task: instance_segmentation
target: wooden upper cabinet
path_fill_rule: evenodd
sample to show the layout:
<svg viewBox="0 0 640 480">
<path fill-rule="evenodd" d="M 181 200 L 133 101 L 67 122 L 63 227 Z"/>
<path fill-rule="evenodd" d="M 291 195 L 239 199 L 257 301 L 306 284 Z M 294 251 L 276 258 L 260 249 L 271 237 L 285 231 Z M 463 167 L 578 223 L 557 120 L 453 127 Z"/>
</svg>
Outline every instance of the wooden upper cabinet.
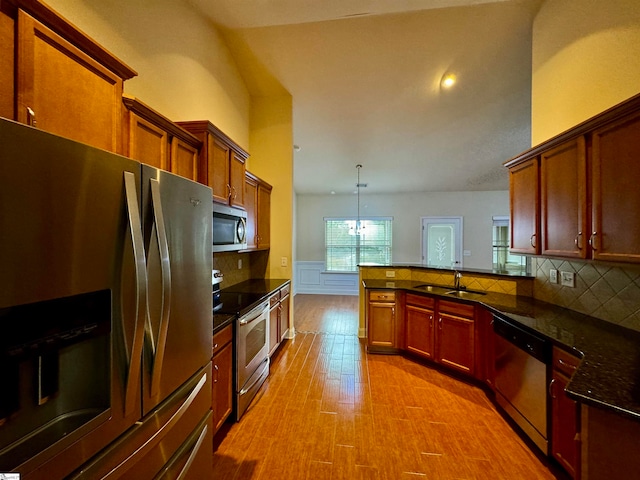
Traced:
<svg viewBox="0 0 640 480">
<path fill-rule="evenodd" d="M 245 207 L 247 214 L 246 230 L 247 250 L 258 249 L 257 226 L 257 201 L 258 179 L 247 170 L 245 180 Z"/>
<path fill-rule="evenodd" d="M 640 191 L 636 185 L 640 174 L 640 93 L 506 162 L 510 175 L 511 230 L 511 251 L 516 253 L 622 262 L 640 263 Z"/>
<path fill-rule="evenodd" d="M 15 93 L 14 89 L 15 67 L 15 21 L 6 3 L 0 2 L 0 117 L 15 119 Z"/>
<path fill-rule="evenodd" d="M 511 229 L 510 248 L 513 253 L 526 254 L 539 254 L 540 250 L 539 217 L 539 173 L 538 158 L 535 157 L 509 168 L 510 185 Z"/>
<path fill-rule="evenodd" d="M 201 149 L 198 167 L 198 177 L 200 182 L 210 186 L 213 191 L 213 201 L 240 208 L 245 208 L 245 165 L 248 154 L 227 136 L 209 121 L 188 121 L 176 123 L 197 137 L 203 142 L 203 148 Z"/>
<path fill-rule="evenodd" d="M 62 34 L 57 33 L 21 9 L 17 10 L 16 63 L 16 108 L 15 117 L 19 121 L 62 136 L 113 152 L 122 153 L 121 128 L 123 80 L 135 76 L 134 72 L 98 46 L 63 20 L 59 19 L 45 6 L 28 2 L 53 24 L 60 27 Z M 46 10 L 46 15 L 39 10 Z M 69 41 L 70 36 L 75 42 Z"/>
<path fill-rule="evenodd" d="M 637 183 L 640 178 L 640 112 L 637 111 L 619 120 L 595 130 L 592 136 L 593 159 L 592 166 L 592 190 L 593 196 L 591 241 L 594 259 L 640 263 L 640 191 Z"/>
<path fill-rule="evenodd" d="M 139 100 L 135 97 L 125 96 L 121 99 L 125 107 L 123 116 L 124 120 L 124 153 L 130 157 L 143 163 L 177 174 L 194 181 L 198 181 L 198 156 L 201 145 L 200 140 Z"/>
<path fill-rule="evenodd" d="M 542 255 L 584 258 L 588 255 L 588 239 L 587 184 L 586 180 L 587 162 L 585 140 L 584 136 L 580 136 L 541 154 L 540 176 L 541 192 L 541 234 L 540 243 Z"/>
<path fill-rule="evenodd" d="M 257 197 L 257 211 L 256 215 L 257 233 L 257 248 L 262 249 L 268 249 L 270 246 L 270 230 L 271 194 L 272 186 L 263 182 L 258 184 Z"/>
<path fill-rule="evenodd" d="M 270 202 L 272 186 L 266 182 L 246 170 L 245 177 L 244 202 L 247 213 L 247 223 L 246 227 L 247 237 L 247 250 L 257 250 L 268 249 L 270 246 Z"/>
</svg>

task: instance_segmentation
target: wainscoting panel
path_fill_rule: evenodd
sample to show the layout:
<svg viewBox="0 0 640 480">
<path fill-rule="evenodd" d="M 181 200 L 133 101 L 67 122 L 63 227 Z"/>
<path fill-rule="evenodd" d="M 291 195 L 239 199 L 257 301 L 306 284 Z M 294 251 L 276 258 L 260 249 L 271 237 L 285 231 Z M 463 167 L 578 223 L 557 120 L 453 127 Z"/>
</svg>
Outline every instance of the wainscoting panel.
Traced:
<svg viewBox="0 0 640 480">
<path fill-rule="evenodd" d="M 295 261 L 294 280 L 294 294 L 316 294 L 339 295 L 358 295 L 359 289 L 359 276 L 358 272 L 352 273 L 340 273 L 326 272 L 324 262 L 318 261 Z"/>
</svg>

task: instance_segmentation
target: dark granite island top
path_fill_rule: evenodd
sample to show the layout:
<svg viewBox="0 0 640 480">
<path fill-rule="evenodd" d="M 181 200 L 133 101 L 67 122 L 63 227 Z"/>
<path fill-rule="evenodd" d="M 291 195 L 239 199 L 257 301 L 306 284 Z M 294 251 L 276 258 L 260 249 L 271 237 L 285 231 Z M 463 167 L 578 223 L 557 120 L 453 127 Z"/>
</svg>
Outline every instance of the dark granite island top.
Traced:
<svg viewBox="0 0 640 480">
<path fill-rule="evenodd" d="M 640 332 L 629 329 L 561 307 L 528 297 L 489 292 L 484 295 L 475 295 L 464 299 L 429 292 L 415 287 L 425 282 L 409 281 L 363 280 L 364 289 L 384 289 L 403 290 L 421 294 L 431 295 L 467 303 L 480 303 L 496 314 L 516 322 L 543 335 L 556 345 L 573 352 L 583 359 L 566 388 L 568 395 L 586 404 L 612 410 L 640 421 Z"/>
</svg>

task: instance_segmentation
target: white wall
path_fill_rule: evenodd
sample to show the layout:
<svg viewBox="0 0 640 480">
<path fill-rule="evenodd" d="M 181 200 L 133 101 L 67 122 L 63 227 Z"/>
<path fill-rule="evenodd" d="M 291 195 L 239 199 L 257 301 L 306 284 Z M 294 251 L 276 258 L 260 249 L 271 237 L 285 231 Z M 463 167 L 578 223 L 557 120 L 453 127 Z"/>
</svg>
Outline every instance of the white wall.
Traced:
<svg viewBox="0 0 640 480">
<path fill-rule="evenodd" d="M 509 215 L 509 191 L 493 191 L 489 192 L 425 192 L 371 195 L 360 193 L 360 208 L 361 216 L 393 216 L 393 242 L 392 259 L 394 263 L 421 263 L 421 216 L 463 216 L 463 249 L 471 251 L 471 256 L 464 257 L 464 267 L 488 269 L 492 268 L 492 215 Z M 357 200 L 355 195 L 297 195 L 296 224 L 297 237 L 296 242 L 297 261 L 324 261 L 324 217 L 334 217 L 357 216 Z"/>
</svg>

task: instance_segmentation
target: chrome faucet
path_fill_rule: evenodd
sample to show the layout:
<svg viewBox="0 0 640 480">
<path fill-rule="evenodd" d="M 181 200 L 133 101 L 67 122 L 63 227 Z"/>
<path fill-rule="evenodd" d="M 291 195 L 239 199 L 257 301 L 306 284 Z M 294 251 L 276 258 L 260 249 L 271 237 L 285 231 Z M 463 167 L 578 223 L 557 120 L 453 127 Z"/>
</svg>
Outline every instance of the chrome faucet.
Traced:
<svg viewBox="0 0 640 480">
<path fill-rule="evenodd" d="M 460 283 L 461 281 L 462 275 L 460 271 L 455 270 L 454 273 L 454 289 L 458 290 L 463 288 Z"/>
</svg>

